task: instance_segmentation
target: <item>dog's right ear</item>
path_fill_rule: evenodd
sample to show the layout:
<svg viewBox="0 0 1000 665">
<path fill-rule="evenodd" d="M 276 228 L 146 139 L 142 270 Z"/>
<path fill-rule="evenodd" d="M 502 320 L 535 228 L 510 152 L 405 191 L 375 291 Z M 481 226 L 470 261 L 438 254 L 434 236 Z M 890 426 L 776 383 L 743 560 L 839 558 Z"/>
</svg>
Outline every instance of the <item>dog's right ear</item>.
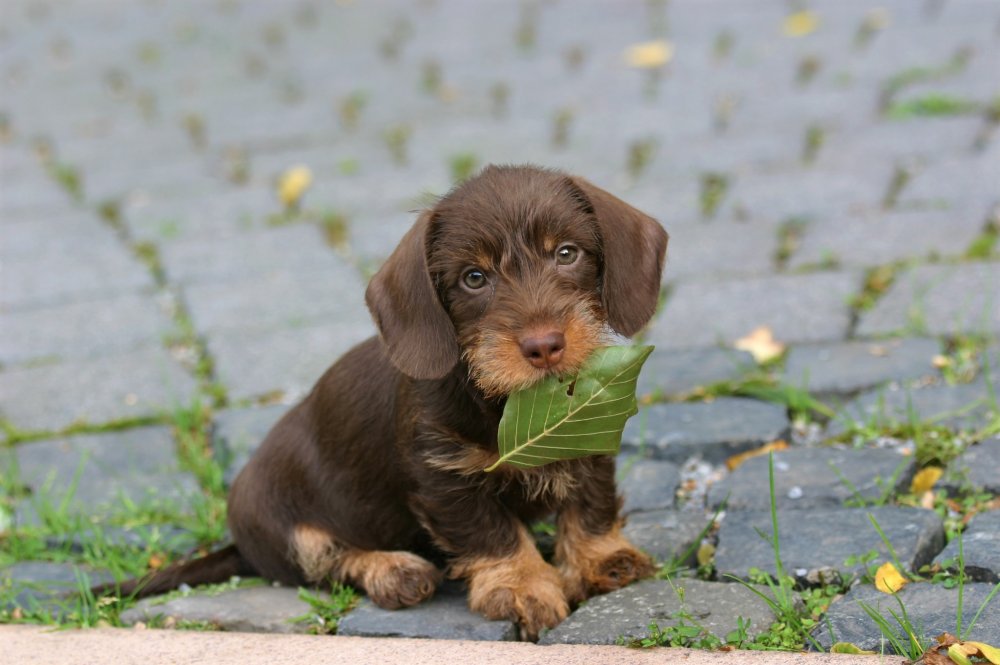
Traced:
<svg viewBox="0 0 1000 665">
<path fill-rule="evenodd" d="M 425 211 L 403 238 L 390 257 L 370 281 L 365 298 L 392 362 L 403 373 L 417 379 L 439 379 L 451 370 L 458 361 L 460 353 L 454 326 L 444 309 L 434 288 L 427 268 L 426 257 L 428 230 L 434 215 L 433 211 Z"/>
</svg>

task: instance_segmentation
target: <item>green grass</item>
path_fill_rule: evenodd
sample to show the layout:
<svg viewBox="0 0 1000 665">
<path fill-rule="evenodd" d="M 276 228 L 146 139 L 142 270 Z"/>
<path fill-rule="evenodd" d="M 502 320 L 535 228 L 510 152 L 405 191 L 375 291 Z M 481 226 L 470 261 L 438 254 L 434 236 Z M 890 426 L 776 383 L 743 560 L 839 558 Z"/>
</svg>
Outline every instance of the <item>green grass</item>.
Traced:
<svg viewBox="0 0 1000 665">
<path fill-rule="evenodd" d="M 886 110 L 886 116 L 893 120 L 903 120 L 918 117 L 943 117 L 979 113 L 983 108 L 978 102 L 941 93 L 929 93 L 924 95 L 891 103 Z"/>
</svg>

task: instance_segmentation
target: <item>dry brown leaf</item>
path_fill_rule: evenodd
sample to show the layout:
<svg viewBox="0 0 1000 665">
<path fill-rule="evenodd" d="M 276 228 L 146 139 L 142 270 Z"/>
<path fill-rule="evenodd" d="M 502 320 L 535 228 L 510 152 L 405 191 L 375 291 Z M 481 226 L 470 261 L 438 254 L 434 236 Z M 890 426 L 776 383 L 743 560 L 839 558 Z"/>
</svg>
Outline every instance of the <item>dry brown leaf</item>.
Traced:
<svg viewBox="0 0 1000 665">
<path fill-rule="evenodd" d="M 780 356 L 785 351 L 785 345 L 774 338 L 772 330 L 767 326 L 759 326 L 746 336 L 735 341 L 733 345 L 736 349 L 749 352 L 757 363 L 764 363 Z"/>
<path fill-rule="evenodd" d="M 749 459 L 757 456 L 764 455 L 770 452 L 784 450 L 790 446 L 783 440 L 777 440 L 754 450 L 749 451 L 729 457 L 726 461 L 726 465 L 729 471 L 733 471 Z"/>
</svg>

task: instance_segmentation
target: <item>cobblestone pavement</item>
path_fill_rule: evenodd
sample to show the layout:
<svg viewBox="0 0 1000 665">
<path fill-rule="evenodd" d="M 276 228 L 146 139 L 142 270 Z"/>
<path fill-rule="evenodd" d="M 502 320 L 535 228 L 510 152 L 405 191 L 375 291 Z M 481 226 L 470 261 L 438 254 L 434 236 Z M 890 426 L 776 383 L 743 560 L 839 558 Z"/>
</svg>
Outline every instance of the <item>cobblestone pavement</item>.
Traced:
<svg viewBox="0 0 1000 665">
<path fill-rule="evenodd" d="M 912 570 L 935 564 L 939 581 L 954 564 L 959 526 L 975 512 L 964 531 L 966 625 L 1000 574 L 997 549 L 1000 448 L 996 379 L 1000 378 L 1000 6 L 993 0 L 701 0 L 540 2 L 171 0 L 146 2 L 5 0 L 0 23 L 0 410 L 5 440 L 1 513 L 3 617 L 10 620 L 74 584 L 81 569 L 106 580 L 109 571 L 65 562 L 97 562 L 92 537 L 157 558 L 221 538 L 206 510 L 267 430 L 339 354 L 374 331 L 362 299 L 364 284 L 426 202 L 484 163 L 534 162 L 584 175 L 661 220 L 672 235 L 661 309 L 642 337 L 658 347 L 641 378 L 648 403 L 626 429 L 620 468 L 631 537 L 662 561 L 691 565 L 714 548 L 714 575 L 682 582 L 686 593 L 656 579 L 592 600 L 542 640 L 607 644 L 692 615 L 723 636 L 743 617 L 761 631 L 774 619 L 769 607 L 731 579 L 776 572 L 770 530 L 767 456 L 727 470 L 730 457 L 779 440 L 792 444 L 774 455 L 776 506 L 784 570 L 804 587 L 825 582 L 849 593 L 834 600 L 815 639 L 824 647 L 841 637 L 879 649 L 879 635 L 855 599 L 893 607 L 872 595 L 870 569 L 892 555 Z M 289 619 L 312 611 L 292 590 L 251 586 L 140 604 L 121 615 L 125 624 L 165 616 L 240 630 L 307 631 Z M 388 614 L 363 601 L 339 626 L 345 634 L 512 639 L 512 626 L 470 616 L 459 589 L 448 588 L 424 606 Z M 930 636 L 955 627 L 955 587 L 924 582 L 907 587 L 906 607 Z M 762 366 L 734 345 L 762 325 L 788 348 L 784 356 Z M 314 178 L 298 207 L 283 207 L 275 191 L 278 176 L 301 164 Z M 932 495 L 913 496 L 911 482 L 920 468 L 950 460 Z M 970 635 L 999 641 L 1000 611 L 987 610 Z M 31 528 L 46 535 L 47 550 L 17 544 Z M 666 39 L 637 54 L 629 61 L 630 46 Z"/>
</svg>

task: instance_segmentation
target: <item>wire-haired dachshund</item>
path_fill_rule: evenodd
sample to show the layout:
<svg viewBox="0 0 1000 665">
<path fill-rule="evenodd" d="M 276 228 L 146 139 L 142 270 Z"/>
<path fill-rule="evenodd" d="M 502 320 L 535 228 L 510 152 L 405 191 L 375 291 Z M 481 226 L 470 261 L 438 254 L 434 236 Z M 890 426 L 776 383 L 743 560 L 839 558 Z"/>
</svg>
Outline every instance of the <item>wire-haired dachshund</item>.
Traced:
<svg viewBox="0 0 1000 665">
<path fill-rule="evenodd" d="M 178 585 L 222 581 L 234 574 L 255 574 L 290 585 L 343 581 L 364 590 L 381 608 L 403 608 L 430 598 L 446 573 L 467 582 L 469 607 L 489 618 L 516 620 L 528 640 L 567 617 L 571 604 L 623 586 L 654 571 L 650 559 L 621 536 L 620 498 L 616 495 L 613 457 L 593 456 L 524 469 L 503 466 L 489 474 L 483 470 L 497 460 L 497 429 L 507 395 L 550 375 L 573 373 L 595 348 L 608 343 L 613 332 L 630 337 L 649 321 L 656 308 L 668 235 L 656 221 L 582 178 L 529 166 L 491 166 L 456 187 L 419 218 L 368 286 L 366 300 L 381 333 L 350 350 L 323 375 L 309 395 L 277 423 L 230 489 L 228 521 L 235 544 L 196 561 L 174 565 L 146 579 L 124 585 L 122 591 L 150 595 Z M 557 514 L 557 538 L 553 565 L 542 558 L 527 525 L 553 513 Z"/>
</svg>

